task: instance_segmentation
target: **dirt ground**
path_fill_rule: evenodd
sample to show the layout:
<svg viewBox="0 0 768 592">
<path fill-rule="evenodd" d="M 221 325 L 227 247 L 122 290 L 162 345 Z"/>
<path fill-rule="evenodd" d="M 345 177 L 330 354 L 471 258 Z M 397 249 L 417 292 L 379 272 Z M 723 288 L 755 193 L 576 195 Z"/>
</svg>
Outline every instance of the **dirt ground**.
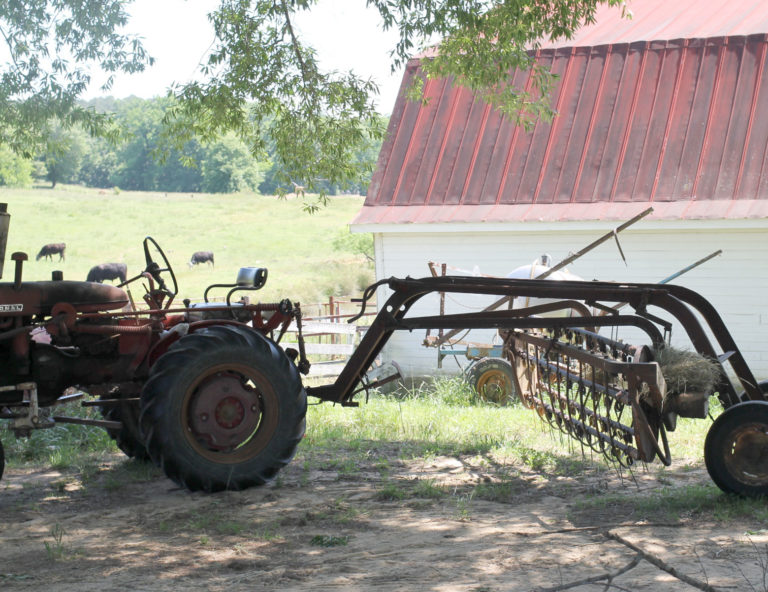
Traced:
<svg viewBox="0 0 768 592">
<path fill-rule="evenodd" d="M 107 460 L 85 483 L 55 471 L 33 472 L 10 468 L 0 484 L 0 590 L 55 590 L 59 592 L 122 590 L 377 590 L 492 591 L 575 590 L 672 591 L 697 590 L 766 591 L 768 532 L 746 519 L 719 521 L 683 511 L 673 520 L 660 510 L 658 518 L 638 517 L 632 502 L 664 487 L 680 488 L 711 483 L 704 469 L 681 461 L 669 469 L 637 471 L 632 479 L 611 470 L 588 470 L 573 476 L 512 466 L 505 467 L 504 495 L 496 502 L 472 497 L 479 484 L 493 485 L 499 474 L 498 467 L 489 468 L 488 459 L 440 457 L 414 462 L 399 461 L 394 453 L 387 466 L 356 460 L 352 469 L 339 458 L 294 460 L 271 486 L 209 495 L 181 490 L 154 469 L 142 478 L 123 478 L 138 465 L 116 456 Z M 579 504 L 593 492 L 623 501 L 596 506 Z M 421 483 L 418 495 L 408 487 Z"/>
</svg>

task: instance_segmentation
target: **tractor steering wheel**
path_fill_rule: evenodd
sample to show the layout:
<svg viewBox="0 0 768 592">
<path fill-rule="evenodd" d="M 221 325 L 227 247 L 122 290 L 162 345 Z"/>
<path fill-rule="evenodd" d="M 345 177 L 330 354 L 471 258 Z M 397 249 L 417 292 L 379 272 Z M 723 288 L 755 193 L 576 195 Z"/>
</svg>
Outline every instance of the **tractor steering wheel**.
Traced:
<svg viewBox="0 0 768 592">
<path fill-rule="evenodd" d="M 172 268 L 164 252 L 156 241 L 151 237 L 147 236 L 143 242 L 146 265 L 145 272 L 150 273 L 160 289 L 171 297 L 175 296 L 178 292 L 178 286 L 176 278 Z M 169 274 L 173 289 L 169 290 L 161 274 L 166 272 Z M 155 260 L 155 258 L 161 259 L 164 266 L 162 268 Z"/>
</svg>

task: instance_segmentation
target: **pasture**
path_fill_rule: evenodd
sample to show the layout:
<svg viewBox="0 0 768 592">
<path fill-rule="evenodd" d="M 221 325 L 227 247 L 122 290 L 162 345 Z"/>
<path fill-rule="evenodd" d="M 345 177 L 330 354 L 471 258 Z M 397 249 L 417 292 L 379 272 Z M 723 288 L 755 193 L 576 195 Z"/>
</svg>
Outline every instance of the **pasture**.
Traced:
<svg viewBox="0 0 768 592">
<path fill-rule="evenodd" d="M 117 262 L 127 264 L 129 279 L 144 269 L 142 241 L 148 235 L 156 239 L 165 252 L 177 276 L 180 292 L 178 298 L 201 299 L 205 288 L 212 283 L 233 283 L 241 266 L 268 267 L 269 279 L 257 299 L 268 301 L 284 299 L 309 303 L 327 301 L 329 295 L 345 296 L 356 294 L 373 279 L 373 270 L 361 256 L 332 250 L 332 243 L 337 234 L 344 231 L 362 204 L 360 196 L 340 196 L 331 198 L 327 207 L 312 215 L 303 212 L 299 198 L 280 199 L 250 194 L 211 195 L 104 191 L 73 186 L 57 186 L 56 189 L 0 189 L 0 201 L 7 203 L 11 219 L 4 273 L 5 280 L 14 276 L 10 254 L 16 251 L 26 252 L 30 259 L 25 265 L 24 279 L 31 280 L 49 279 L 52 270 L 63 270 L 65 280 L 85 280 L 89 269 L 96 264 Z M 66 242 L 66 261 L 35 260 L 35 256 L 44 244 Z M 201 250 L 215 253 L 215 266 L 200 265 L 190 269 L 188 263 L 193 253 Z M 133 297 L 140 300 L 141 290 L 136 290 Z"/>
</svg>

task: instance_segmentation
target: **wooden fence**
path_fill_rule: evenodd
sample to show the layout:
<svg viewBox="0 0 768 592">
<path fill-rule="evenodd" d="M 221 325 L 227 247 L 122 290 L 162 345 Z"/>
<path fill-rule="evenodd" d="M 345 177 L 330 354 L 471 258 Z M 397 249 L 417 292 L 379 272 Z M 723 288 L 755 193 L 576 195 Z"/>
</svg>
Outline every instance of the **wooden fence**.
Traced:
<svg viewBox="0 0 768 592">
<path fill-rule="evenodd" d="M 312 365 L 308 376 L 334 376 L 338 374 L 358 344 L 367 327 L 365 321 L 376 315 L 372 312 L 366 314 L 353 324 L 346 321 L 357 313 L 344 313 L 345 308 L 351 310 L 356 304 L 331 298 L 328 303 L 323 303 L 309 307 L 302 305 L 302 310 L 309 312 L 314 309 L 322 313 L 330 313 L 313 316 L 308 316 L 302 320 L 302 330 L 305 340 L 305 350 Z M 296 323 L 292 323 L 280 344 L 284 349 L 291 348 L 298 349 L 295 335 L 297 331 Z"/>
</svg>

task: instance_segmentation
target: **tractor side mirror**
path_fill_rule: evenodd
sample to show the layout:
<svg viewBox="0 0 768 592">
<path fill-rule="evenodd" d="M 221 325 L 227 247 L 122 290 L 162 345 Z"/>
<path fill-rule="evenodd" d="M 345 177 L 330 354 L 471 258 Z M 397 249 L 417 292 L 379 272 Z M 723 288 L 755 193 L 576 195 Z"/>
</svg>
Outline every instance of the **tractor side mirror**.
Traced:
<svg viewBox="0 0 768 592">
<path fill-rule="evenodd" d="M 266 284 L 268 273 L 267 268 L 247 267 L 241 267 L 237 275 L 236 284 L 239 287 L 254 289 L 261 289 Z"/>
</svg>

